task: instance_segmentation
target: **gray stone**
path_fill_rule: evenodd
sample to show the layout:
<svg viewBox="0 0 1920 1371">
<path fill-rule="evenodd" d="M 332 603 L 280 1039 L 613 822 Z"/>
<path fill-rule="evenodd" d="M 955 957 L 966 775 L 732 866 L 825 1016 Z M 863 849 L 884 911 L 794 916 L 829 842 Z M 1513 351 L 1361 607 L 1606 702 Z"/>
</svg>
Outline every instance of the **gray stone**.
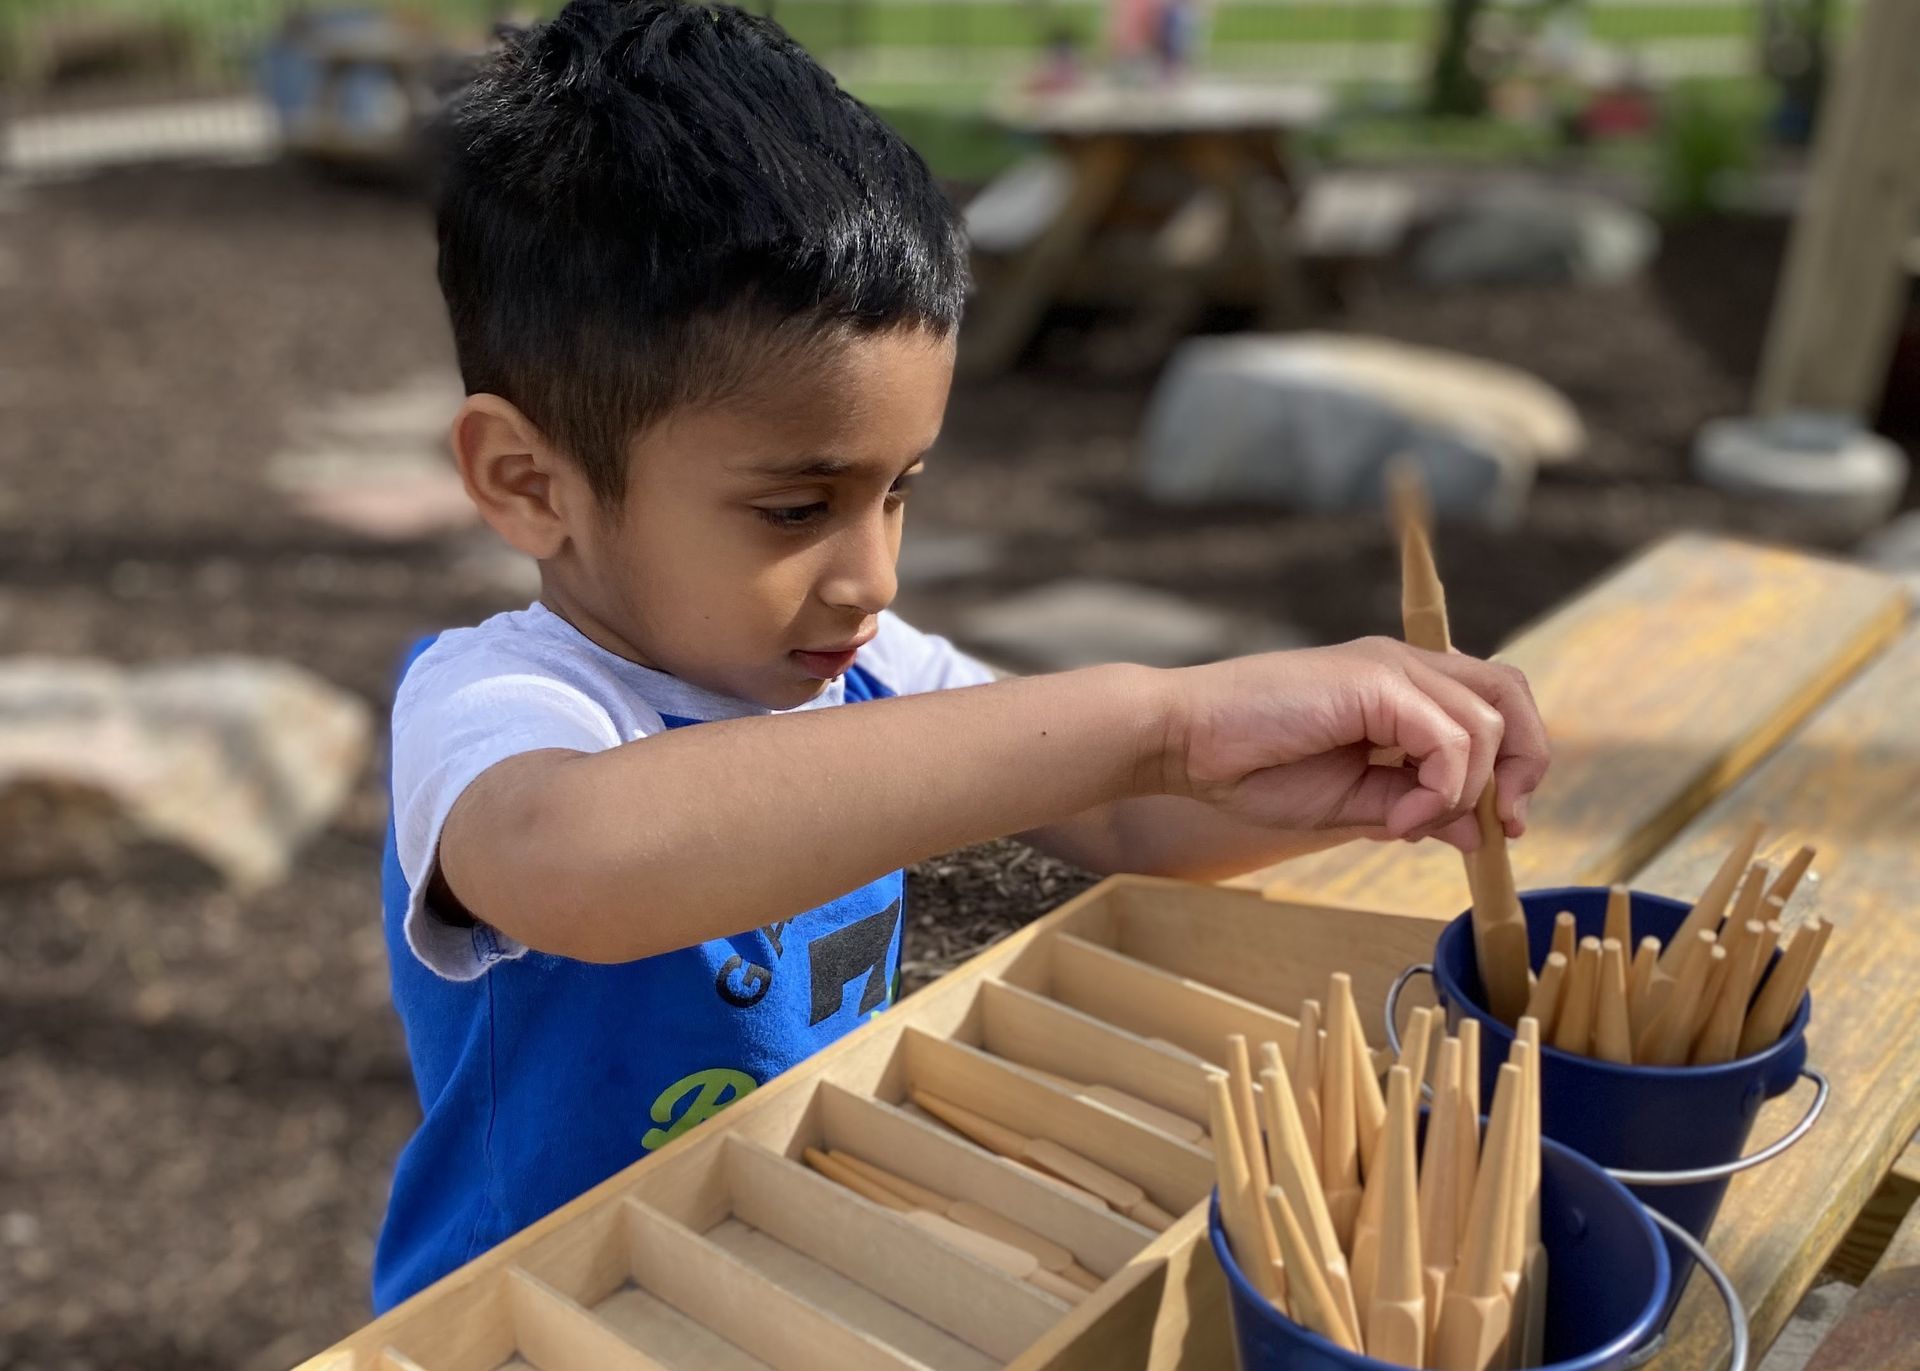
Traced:
<svg viewBox="0 0 1920 1371">
<path fill-rule="evenodd" d="M 1797 412 L 1774 416 L 1719 419 L 1704 425 L 1695 442 L 1692 461 L 1696 475 L 1708 485 L 1733 494 L 1788 502 L 1820 521 L 1832 534 L 1857 536 L 1885 520 L 1898 506 L 1911 466 L 1897 445 L 1869 431 L 1845 414 Z"/>
<path fill-rule="evenodd" d="M 964 580 L 991 571 L 1000 561 L 1005 546 L 1002 540 L 986 534 L 935 529 L 915 529 L 910 526 L 903 540 L 897 569 L 900 585 L 911 588 L 924 587 Z"/>
<path fill-rule="evenodd" d="M 125 848 L 152 843 L 189 853 L 240 889 L 258 888 L 283 878 L 294 853 L 337 812 L 366 759 L 372 721 L 363 702 L 295 666 L 275 661 L 225 656 L 131 670 L 88 659 L 18 658 L 0 661 L 0 861 L 0 872 L 14 875 L 77 866 L 111 869 Z"/>
<path fill-rule="evenodd" d="M 1451 207 L 1426 231 L 1412 257 L 1415 274 L 1423 283 L 1438 286 L 1540 284 L 1608 284 L 1627 280 L 1639 272 L 1658 250 L 1659 230 L 1642 212 L 1592 194 L 1503 188 Z"/>
<path fill-rule="evenodd" d="M 1373 339 L 1304 334 L 1195 340 L 1181 348 L 1156 388 L 1143 435 L 1141 479 L 1150 497 L 1174 505 L 1250 500 L 1313 512 L 1378 505 L 1385 465 L 1403 454 L 1423 471 L 1438 513 L 1503 522 L 1518 516 L 1539 462 L 1569 459 L 1585 445 L 1585 434 L 1569 402 L 1538 380 L 1495 364 Z"/>
<path fill-rule="evenodd" d="M 1083 579 L 1049 584 L 964 613 L 959 620 L 958 638 L 991 658 L 1022 669 L 1057 670 L 1120 661 L 1165 667 L 1190 665 L 1248 652 L 1301 645 L 1300 637 L 1276 626 L 1249 621 L 1153 588 L 1121 582 Z"/>
</svg>

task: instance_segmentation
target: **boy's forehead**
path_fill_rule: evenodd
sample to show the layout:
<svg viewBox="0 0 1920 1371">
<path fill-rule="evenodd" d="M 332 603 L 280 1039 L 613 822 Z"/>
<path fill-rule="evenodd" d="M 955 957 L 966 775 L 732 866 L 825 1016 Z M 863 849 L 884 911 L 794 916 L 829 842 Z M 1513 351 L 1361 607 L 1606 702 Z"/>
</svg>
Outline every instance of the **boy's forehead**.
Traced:
<svg viewBox="0 0 1920 1371">
<path fill-rule="evenodd" d="M 819 365 L 782 368 L 759 379 L 749 395 L 684 413 L 683 438 L 698 430 L 710 455 L 730 472 L 746 475 L 821 477 L 849 474 L 868 464 L 896 464 L 924 453 L 939 434 L 952 373 L 952 345 L 904 342 L 891 334 L 855 340 Z"/>
</svg>

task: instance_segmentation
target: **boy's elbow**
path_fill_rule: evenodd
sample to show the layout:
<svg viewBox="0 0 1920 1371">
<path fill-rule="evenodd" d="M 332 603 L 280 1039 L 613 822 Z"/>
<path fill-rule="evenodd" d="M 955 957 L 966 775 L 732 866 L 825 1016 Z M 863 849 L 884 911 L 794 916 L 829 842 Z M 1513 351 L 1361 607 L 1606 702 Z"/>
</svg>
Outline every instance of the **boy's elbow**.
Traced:
<svg viewBox="0 0 1920 1371">
<path fill-rule="evenodd" d="M 618 963 L 651 954 L 636 936 L 642 924 L 632 909 L 613 909 L 604 892 L 624 887 L 613 871 L 603 842 L 597 839 L 589 806 L 584 809 L 565 760 L 554 761 L 483 775 L 450 814 L 441 845 L 442 870 L 453 893 L 467 913 L 532 950 L 583 962 Z"/>
</svg>

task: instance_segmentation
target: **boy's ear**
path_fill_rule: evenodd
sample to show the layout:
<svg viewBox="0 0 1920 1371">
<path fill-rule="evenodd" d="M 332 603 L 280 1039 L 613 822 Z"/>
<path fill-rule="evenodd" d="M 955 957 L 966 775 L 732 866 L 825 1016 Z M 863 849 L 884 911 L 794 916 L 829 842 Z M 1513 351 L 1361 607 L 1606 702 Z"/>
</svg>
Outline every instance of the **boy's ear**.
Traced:
<svg viewBox="0 0 1920 1371">
<path fill-rule="evenodd" d="M 584 477 L 519 409 L 498 395 L 469 394 L 453 421 L 449 441 L 466 490 L 484 521 L 515 549 L 540 560 L 557 555 L 570 531 L 569 515 L 575 512 L 586 486 Z"/>
</svg>

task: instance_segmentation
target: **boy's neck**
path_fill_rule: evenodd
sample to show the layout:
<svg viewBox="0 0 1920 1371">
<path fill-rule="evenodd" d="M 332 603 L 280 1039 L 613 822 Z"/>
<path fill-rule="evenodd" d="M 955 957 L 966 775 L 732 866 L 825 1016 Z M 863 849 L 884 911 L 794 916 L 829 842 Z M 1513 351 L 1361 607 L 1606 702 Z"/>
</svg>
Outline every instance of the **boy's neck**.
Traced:
<svg viewBox="0 0 1920 1371">
<path fill-rule="evenodd" d="M 541 562 L 539 602 L 595 645 L 616 656 L 649 670 L 664 671 L 661 667 L 622 635 L 611 628 L 586 608 L 578 596 L 573 595 L 545 562 Z"/>
</svg>

